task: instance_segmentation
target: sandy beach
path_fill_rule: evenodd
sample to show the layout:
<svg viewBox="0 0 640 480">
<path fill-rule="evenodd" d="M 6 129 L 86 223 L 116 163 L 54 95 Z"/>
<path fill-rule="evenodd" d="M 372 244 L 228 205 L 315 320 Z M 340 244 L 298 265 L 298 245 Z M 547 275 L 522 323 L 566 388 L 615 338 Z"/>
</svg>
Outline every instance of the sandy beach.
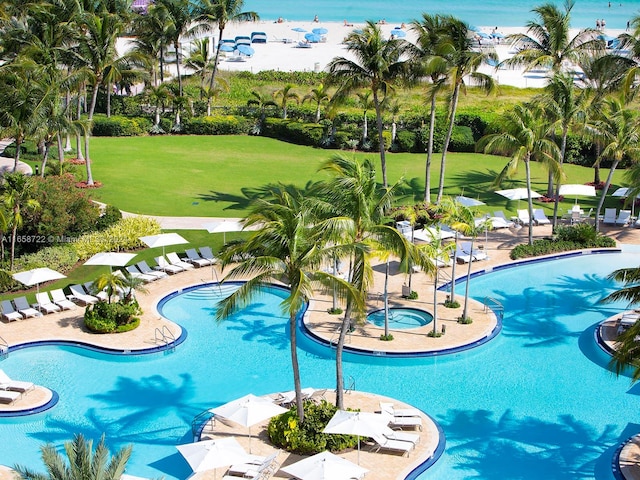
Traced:
<svg viewBox="0 0 640 480">
<path fill-rule="evenodd" d="M 264 32 L 267 37 L 267 43 L 255 43 L 250 46 L 256 51 L 251 57 L 242 57 L 242 61 L 236 61 L 238 57 L 228 52 L 220 62 L 220 71 L 249 71 L 254 73 L 266 70 L 287 71 L 322 71 L 333 58 L 350 56 L 342 43 L 347 33 L 364 26 L 357 23 L 346 26 L 342 23 L 320 22 L 297 22 L 285 20 L 281 23 L 267 21 L 232 23 L 225 28 L 223 39 L 233 39 L 237 36 L 251 36 L 251 32 Z M 546 84 L 546 72 L 542 71 L 525 72 L 521 69 L 497 69 L 485 65 L 480 71 L 492 75 L 499 85 L 540 88 Z M 310 44 L 310 48 L 298 48 L 298 42 L 304 41 L 305 31 L 310 32 L 316 28 L 325 28 L 327 32 L 322 42 Z M 488 48 L 494 47 L 501 62 L 514 54 L 512 46 L 507 43 L 494 43 L 490 40 L 483 40 L 483 44 Z M 504 36 L 515 33 L 526 32 L 525 28 L 488 26 L 477 28 L 481 32 L 490 34 L 496 29 Z M 392 29 L 402 26 L 392 23 L 380 26 L 388 37 Z M 606 29 L 603 34 L 615 37 L 624 30 Z M 405 39 L 412 42 L 415 38 L 407 24 Z M 126 50 L 129 40 L 123 38 L 118 46 L 121 51 Z M 188 38 L 182 43 L 185 55 L 190 49 Z M 218 39 L 218 30 L 210 33 L 208 37 Z M 571 35 L 575 35 L 578 30 L 573 28 Z"/>
</svg>

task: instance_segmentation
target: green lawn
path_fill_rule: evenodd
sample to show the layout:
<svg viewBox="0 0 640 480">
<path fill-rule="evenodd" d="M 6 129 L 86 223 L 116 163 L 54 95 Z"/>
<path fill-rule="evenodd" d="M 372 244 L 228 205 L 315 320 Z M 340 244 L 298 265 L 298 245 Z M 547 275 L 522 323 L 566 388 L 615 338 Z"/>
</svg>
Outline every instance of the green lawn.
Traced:
<svg viewBox="0 0 640 480">
<path fill-rule="evenodd" d="M 308 182 L 326 178 L 324 174 L 316 172 L 320 163 L 336 153 L 350 155 L 354 153 L 319 149 L 289 144 L 268 138 L 245 136 L 162 136 L 158 137 L 92 138 L 92 154 L 94 179 L 103 183 L 103 187 L 92 192 L 95 198 L 129 212 L 173 216 L 204 216 L 239 217 L 247 213 L 247 196 L 253 190 L 273 182 L 291 183 L 302 187 Z M 490 211 L 498 208 L 514 214 L 518 202 L 509 202 L 494 193 L 491 183 L 508 160 L 503 157 L 474 154 L 460 154 L 448 153 L 447 158 L 445 194 L 470 196 L 488 203 L 480 211 Z M 424 187 L 424 154 L 389 154 L 387 159 L 389 181 L 393 182 L 403 176 L 409 185 L 400 201 L 406 203 L 421 201 Z M 592 180 L 594 170 L 567 164 L 565 183 L 584 183 Z M 535 162 L 532 166 L 533 188 L 541 193 L 546 192 L 546 173 Z M 432 171 L 432 196 L 436 195 L 441 154 L 436 154 Z M 524 168 L 518 177 L 503 184 L 502 188 L 524 186 Z M 379 156 L 373 152 L 354 154 L 359 157 L 373 159 L 379 166 Z M 586 208 L 595 207 L 596 198 L 578 200 Z M 623 172 L 616 172 L 613 189 L 620 183 Z M 569 208 L 574 199 L 566 199 L 562 208 Z"/>
</svg>

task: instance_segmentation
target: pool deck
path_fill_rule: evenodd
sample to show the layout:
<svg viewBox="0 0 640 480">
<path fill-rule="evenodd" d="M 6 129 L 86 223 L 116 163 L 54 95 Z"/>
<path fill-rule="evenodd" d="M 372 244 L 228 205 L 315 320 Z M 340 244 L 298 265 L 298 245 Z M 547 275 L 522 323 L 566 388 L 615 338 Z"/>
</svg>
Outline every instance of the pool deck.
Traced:
<svg viewBox="0 0 640 480">
<path fill-rule="evenodd" d="M 4 319 L 0 323 L 0 335 L 11 346 L 37 341 L 60 340 L 90 344 L 105 348 L 135 351 L 158 347 L 155 332 L 167 327 L 177 339 L 182 331 L 179 326 L 161 317 L 156 310 L 156 304 L 161 298 L 177 290 L 216 280 L 210 266 L 174 275 L 146 285 L 147 293 L 136 294 L 143 310 L 140 327 L 133 331 L 121 334 L 95 335 L 83 328 L 83 308 L 7 323 Z M 393 331 L 394 341 L 384 342 L 378 338 L 384 330 L 371 324 L 360 325 L 347 339 L 347 347 L 366 350 L 382 350 L 398 352 L 444 350 L 472 343 L 484 337 L 496 327 L 495 315 L 476 302 L 470 302 L 469 313 L 474 323 L 464 325 L 456 323 L 462 309 L 447 309 L 441 304 L 447 294 L 438 292 L 438 330 L 446 324 L 446 334 L 438 338 L 430 338 L 425 334 L 433 328 L 432 324 L 406 331 Z M 426 427 L 421 434 L 425 436 L 409 457 L 379 453 L 375 454 L 361 452 L 361 464 L 370 470 L 367 479 L 403 478 L 417 464 L 424 462 L 432 452 L 433 431 Z M 392 263 L 388 289 L 390 306 L 409 306 L 433 312 L 433 280 L 422 272 L 413 275 L 412 288 L 420 294 L 418 300 L 407 300 L 399 296 L 407 275 L 397 271 L 397 263 Z M 487 260 L 472 263 L 472 272 L 511 262 L 508 255 L 512 247 L 527 241 L 527 228 L 515 231 L 503 229 L 489 233 L 486 245 L 484 238 L 478 238 L 477 245 L 482 245 L 489 256 Z M 329 341 L 334 337 L 341 317 L 329 315 L 326 311 L 332 304 L 331 297 L 319 295 L 312 301 L 305 323 L 316 335 Z M 357 392 L 346 395 L 347 406 L 359 407 L 364 411 L 377 411 L 379 402 L 383 397 Z M 38 389 L 26 394 L 12 405 L 0 405 L 0 412 L 15 409 L 30 408 L 43 402 L 48 397 Z M 640 244 L 640 229 L 612 227 L 603 227 L 603 231 L 621 243 Z M 368 307 L 369 311 L 383 307 L 378 293 L 382 291 L 385 270 L 380 265 L 374 269 L 374 283 Z M 627 455 L 623 449 L 619 464 L 631 464 L 637 469 L 640 446 L 639 440 Z M 252 448 L 254 453 L 269 452 L 273 447 L 254 438 Z M 534 236 L 539 237 L 549 236 L 552 230 L 549 226 L 534 227 Z M 455 269 L 457 279 L 466 274 L 467 266 L 458 264 Z M 464 300 L 464 287 L 456 288 L 456 296 L 461 305 Z M 8 480 L 12 477 L 0 465 L 0 480 Z M 293 462 L 293 457 L 289 458 L 282 454 L 279 462 L 286 464 Z M 241 437 L 246 434 L 245 429 L 233 429 L 233 434 Z M 450 278 L 451 266 L 440 270 Z M 356 452 L 346 452 L 343 456 L 350 459 Z M 221 272 L 215 267 L 218 278 L 222 278 Z M 640 475 L 625 478 L 640 478 Z M 400 402 L 391 400 L 399 406 Z"/>
</svg>

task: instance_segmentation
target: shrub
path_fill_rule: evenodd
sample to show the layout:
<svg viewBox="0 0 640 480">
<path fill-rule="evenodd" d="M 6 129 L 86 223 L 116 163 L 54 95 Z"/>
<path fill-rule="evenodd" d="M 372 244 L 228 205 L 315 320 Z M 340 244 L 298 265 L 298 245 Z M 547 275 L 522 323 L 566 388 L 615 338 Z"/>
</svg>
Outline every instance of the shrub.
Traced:
<svg viewBox="0 0 640 480">
<path fill-rule="evenodd" d="M 111 137 L 144 135 L 152 126 L 152 122 L 145 118 L 140 117 L 134 118 L 130 118 L 118 116 L 113 116 L 109 118 L 102 116 L 95 116 L 92 131 L 93 136 L 107 136 Z"/>
<path fill-rule="evenodd" d="M 88 329 L 95 333 L 116 333 L 133 330 L 139 325 L 140 319 L 136 316 L 143 313 L 136 301 L 130 303 L 114 302 L 115 303 L 101 302 L 88 306 L 85 311 L 84 318 L 85 324 Z"/>
<path fill-rule="evenodd" d="M 160 224 L 154 219 L 143 217 L 131 217 L 125 218 L 103 231 L 93 233 L 84 235 L 73 244 L 78 256 L 82 260 L 86 259 L 97 253 L 105 251 L 114 251 L 134 249 L 143 246 L 138 237 L 157 234 L 161 232 Z"/>
<path fill-rule="evenodd" d="M 449 147 L 449 151 L 456 152 L 474 152 L 475 148 L 475 142 L 472 130 L 470 127 L 464 126 L 455 126 L 452 133 L 451 141 Z"/>
<path fill-rule="evenodd" d="M 248 133 L 249 128 L 249 124 L 248 120 L 242 117 L 228 115 L 226 116 L 212 116 L 189 119 L 183 122 L 184 133 L 195 135 L 223 135 L 244 134 Z"/>
<path fill-rule="evenodd" d="M 522 258 L 527 258 L 567 251 L 589 248 L 602 248 L 615 247 L 615 240 L 601 234 L 596 233 L 593 226 L 586 224 L 579 224 L 572 226 L 562 226 L 556 228 L 556 234 L 555 238 L 538 239 L 533 241 L 533 245 L 523 244 L 514 247 L 510 254 L 510 258 L 514 260 Z"/>
<path fill-rule="evenodd" d="M 458 308 L 460 307 L 460 303 L 458 301 L 454 300 L 448 300 L 444 302 L 444 306 L 447 308 Z"/>
<path fill-rule="evenodd" d="M 417 147 L 416 135 L 414 132 L 405 130 L 399 130 L 396 135 L 395 146 L 398 152 L 417 152 Z"/>
<path fill-rule="evenodd" d="M 324 127 L 319 124 L 307 124 L 300 122 L 285 119 L 271 118 L 266 118 L 263 124 L 261 133 L 265 136 L 279 139 L 302 145 L 315 146 L 320 146 L 324 135 Z"/>
<path fill-rule="evenodd" d="M 309 401 L 304 401 L 304 409 L 305 421 L 301 426 L 295 406 L 287 412 L 271 419 L 267 428 L 267 432 L 272 443 L 277 446 L 291 452 L 304 455 L 313 454 L 326 450 L 336 452 L 357 446 L 357 437 L 352 435 L 342 435 L 321 433 L 337 410 L 336 406 L 323 399 L 319 404 Z"/>
<path fill-rule="evenodd" d="M 113 225 L 122 219 L 122 214 L 120 210 L 116 207 L 112 205 L 107 205 L 102 215 L 101 215 L 96 223 L 96 228 L 99 230 L 103 230 Z"/>
<path fill-rule="evenodd" d="M 34 253 L 26 254 L 16 258 L 14 264 L 14 271 L 20 271 L 43 267 L 48 267 L 61 273 L 65 273 L 71 270 L 78 261 L 78 256 L 71 243 L 58 245 L 48 246 L 41 249 Z"/>
<path fill-rule="evenodd" d="M 338 307 L 334 308 L 332 307 L 327 310 L 328 313 L 332 315 L 340 315 L 343 311 L 342 309 Z"/>
<path fill-rule="evenodd" d="M 382 334 L 380 336 L 380 340 L 383 341 L 392 341 L 394 338 L 392 334 L 386 334 L 388 335 Z"/>
<path fill-rule="evenodd" d="M 473 322 L 472 318 L 468 317 L 462 317 L 462 316 L 458 318 L 457 323 L 462 324 L 470 324 Z"/>
</svg>

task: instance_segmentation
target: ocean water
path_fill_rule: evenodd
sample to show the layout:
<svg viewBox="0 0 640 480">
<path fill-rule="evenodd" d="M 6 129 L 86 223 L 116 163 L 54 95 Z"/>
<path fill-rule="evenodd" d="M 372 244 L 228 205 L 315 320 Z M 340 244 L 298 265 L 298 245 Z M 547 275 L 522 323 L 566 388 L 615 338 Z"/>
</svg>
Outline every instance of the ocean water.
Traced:
<svg viewBox="0 0 640 480">
<path fill-rule="evenodd" d="M 431 0 L 405 0 L 399 3 L 379 0 L 361 0 L 357 1 L 329 0 L 246 0 L 244 6 L 246 11 L 257 11 L 263 20 L 275 20 L 279 17 L 290 20 L 311 22 L 316 14 L 321 22 L 362 22 L 368 20 L 378 21 L 384 19 L 389 23 L 408 22 L 421 16 L 423 12 L 431 13 L 450 14 L 476 26 L 507 27 L 522 26 L 534 18 L 530 10 L 546 2 L 543 0 L 534 1 L 528 0 L 461 0 L 454 2 Z M 595 19 L 605 19 L 608 28 L 625 29 L 627 20 L 640 13 L 640 0 L 626 0 L 609 2 L 604 0 L 576 0 L 572 13 L 572 27 L 577 28 L 595 27 Z M 559 6 L 563 2 L 556 1 Z"/>
</svg>

